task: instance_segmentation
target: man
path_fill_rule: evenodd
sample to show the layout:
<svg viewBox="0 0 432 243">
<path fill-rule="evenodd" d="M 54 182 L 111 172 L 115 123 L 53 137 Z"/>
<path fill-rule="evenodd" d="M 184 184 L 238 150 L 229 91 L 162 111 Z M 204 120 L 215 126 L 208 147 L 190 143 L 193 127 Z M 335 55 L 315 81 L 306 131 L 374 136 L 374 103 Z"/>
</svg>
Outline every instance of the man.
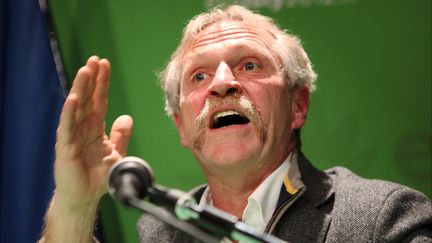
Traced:
<svg viewBox="0 0 432 243">
<path fill-rule="evenodd" d="M 290 242 L 365 242 L 430 241 L 432 237 L 432 206 L 430 200 L 422 194 L 406 187 L 382 181 L 361 179 L 345 168 L 337 168 L 324 172 L 314 168 L 300 151 L 300 130 L 306 119 L 309 103 L 309 93 L 314 90 L 316 76 L 298 38 L 281 30 L 268 18 L 238 6 L 231 6 L 225 9 L 216 9 L 195 17 L 185 29 L 182 41 L 161 76 L 161 83 L 166 95 L 166 112 L 173 118 L 179 133 L 182 145 L 190 149 L 202 167 L 209 185 L 195 189 L 193 194 L 202 205 L 209 204 L 228 212 L 261 231 L 270 233 Z M 64 105 L 58 130 L 57 155 L 55 166 L 56 191 L 46 217 L 46 225 L 42 241 L 63 242 L 91 242 L 98 201 L 106 191 L 105 181 L 110 165 L 126 154 L 133 121 L 129 116 L 122 116 L 114 122 L 109 138 L 104 132 L 104 121 L 107 105 L 108 80 L 110 67 L 107 60 L 91 57 L 85 66 L 79 70 L 70 93 Z M 149 216 L 144 216 L 137 225 L 141 242 L 177 242 L 192 241 L 190 237 Z"/>
</svg>

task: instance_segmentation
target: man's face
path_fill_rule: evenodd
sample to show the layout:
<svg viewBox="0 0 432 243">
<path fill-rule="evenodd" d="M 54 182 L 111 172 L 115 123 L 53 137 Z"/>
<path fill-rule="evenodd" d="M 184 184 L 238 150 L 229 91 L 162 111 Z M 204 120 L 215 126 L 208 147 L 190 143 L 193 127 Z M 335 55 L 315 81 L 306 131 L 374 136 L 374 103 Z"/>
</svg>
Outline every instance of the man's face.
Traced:
<svg viewBox="0 0 432 243">
<path fill-rule="evenodd" d="M 180 114 L 174 114 L 175 120 L 183 146 L 188 147 L 206 170 L 213 168 L 227 168 L 234 166 L 262 166 L 269 161 L 283 160 L 294 146 L 290 138 L 293 129 L 301 127 L 302 123 L 296 122 L 295 116 L 296 108 L 295 93 L 289 91 L 288 86 L 283 77 L 278 58 L 268 49 L 273 37 L 263 30 L 259 31 L 248 27 L 240 22 L 218 22 L 201 31 L 187 50 L 183 58 L 184 62 L 180 92 Z"/>
</svg>

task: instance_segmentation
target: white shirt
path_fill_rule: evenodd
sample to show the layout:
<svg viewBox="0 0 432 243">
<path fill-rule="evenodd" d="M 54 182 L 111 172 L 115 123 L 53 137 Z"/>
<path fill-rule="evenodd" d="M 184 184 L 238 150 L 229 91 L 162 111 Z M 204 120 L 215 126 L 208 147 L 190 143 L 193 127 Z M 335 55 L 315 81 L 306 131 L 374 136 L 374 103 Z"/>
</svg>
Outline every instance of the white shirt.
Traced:
<svg viewBox="0 0 432 243">
<path fill-rule="evenodd" d="M 289 193 L 293 194 L 297 192 L 303 185 L 297 163 L 297 153 L 294 152 L 289 154 L 288 158 L 274 171 L 262 182 L 248 198 L 248 202 L 243 212 L 242 221 L 247 224 L 254 227 L 261 232 L 264 232 L 266 225 L 270 220 L 276 208 L 279 195 L 282 184 L 283 182 Z M 209 188 L 208 186 L 201 197 L 199 205 L 201 206 L 208 205 L 213 205 Z"/>
</svg>

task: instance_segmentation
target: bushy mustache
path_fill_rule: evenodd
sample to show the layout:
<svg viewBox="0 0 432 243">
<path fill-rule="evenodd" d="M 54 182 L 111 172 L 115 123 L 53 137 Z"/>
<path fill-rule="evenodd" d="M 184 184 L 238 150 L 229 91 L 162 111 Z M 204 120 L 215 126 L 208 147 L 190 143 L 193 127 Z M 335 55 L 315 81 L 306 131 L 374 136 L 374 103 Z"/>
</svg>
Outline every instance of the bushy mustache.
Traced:
<svg viewBox="0 0 432 243">
<path fill-rule="evenodd" d="M 250 121 L 258 133 L 261 140 L 264 141 L 266 138 L 266 131 L 264 126 L 262 120 L 261 116 L 259 112 L 253 104 L 246 96 L 240 95 L 233 95 L 222 98 L 214 97 L 207 98 L 204 105 L 196 119 L 193 126 L 194 133 L 192 143 L 195 149 L 200 149 L 202 145 L 205 134 L 209 126 L 208 121 L 209 121 L 209 117 L 217 107 L 222 106 L 226 106 L 239 112 L 246 116 Z"/>
</svg>

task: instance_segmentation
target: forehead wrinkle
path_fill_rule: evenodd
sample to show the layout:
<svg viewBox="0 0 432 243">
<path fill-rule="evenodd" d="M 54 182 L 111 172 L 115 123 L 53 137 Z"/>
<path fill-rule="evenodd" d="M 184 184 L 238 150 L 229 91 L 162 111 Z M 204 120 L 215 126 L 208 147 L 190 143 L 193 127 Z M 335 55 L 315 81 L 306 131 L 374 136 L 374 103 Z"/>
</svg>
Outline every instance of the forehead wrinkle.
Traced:
<svg viewBox="0 0 432 243">
<path fill-rule="evenodd" d="M 216 39 L 220 37 L 222 37 L 232 35 L 243 34 L 241 33 L 253 35 L 261 39 L 262 38 L 259 33 L 249 28 L 234 27 L 230 27 L 228 28 L 218 28 L 217 30 L 211 31 L 205 31 L 201 32 L 202 37 L 199 37 L 195 39 L 191 45 L 192 46 L 193 46 L 201 42 L 205 42 L 209 40 Z"/>
<path fill-rule="evenodd" d="M 202 47 L 203 46 L 210 45 L 216 43 L 220 43 L 228 40 L 232 40 L 249 39 L 247 38 L 253 39 L 257 39 L 257 43 L 258 42 L 265 47 L 267 47 L 267 46 L 260 36 L 255 34 L 247 33 L 233 33 L 229 35 L 225 35 L 199 42 L 193 45 L 189 50 L 190 51 L 196 48 Z"/>
<path fill-rule="evenodd" d="M 189 48 L 186 49 L 183 56 L 185 56 L 194 49 L 199 47 L 232 39 L 232 40 L 245 38 L 249 38 L 254 39 L 262 45 L 268 49 L 270 49 L 269 43 L 268 45 L 265 36 L 270 40 L 273 39 L 271 35 L 258 32 L 247 26 L 241 23 L 241 26 L 236 26 L 230 27 L 225 25 L 221 26 L 211 27 L 200 32 L 195 40 L 191 43 Z M 233 24 L 238 25 L 238 22 Z"/>
</svg>

